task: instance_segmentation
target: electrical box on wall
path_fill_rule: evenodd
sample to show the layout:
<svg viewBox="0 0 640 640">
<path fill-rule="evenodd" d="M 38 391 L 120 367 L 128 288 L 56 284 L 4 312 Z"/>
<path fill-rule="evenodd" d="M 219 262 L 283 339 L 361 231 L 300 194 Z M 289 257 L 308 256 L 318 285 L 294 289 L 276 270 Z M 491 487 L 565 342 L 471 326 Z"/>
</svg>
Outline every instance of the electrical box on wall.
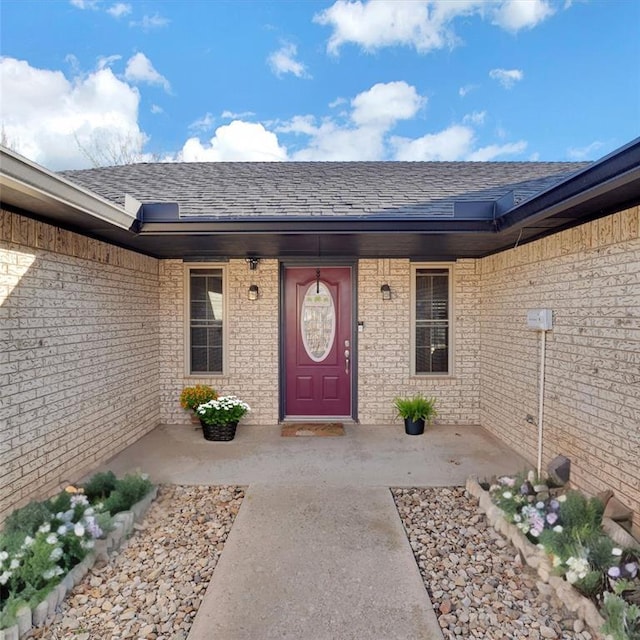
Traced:
<svg viewBox="0 0 640 640">
<path fill-rule="evenodd" d="M 532 309 L 527 312 L 527 325 L 529 329 L 541 331 L 548 331 L 553 329 L 553 313 L 551 309 Z"/>
</svg>

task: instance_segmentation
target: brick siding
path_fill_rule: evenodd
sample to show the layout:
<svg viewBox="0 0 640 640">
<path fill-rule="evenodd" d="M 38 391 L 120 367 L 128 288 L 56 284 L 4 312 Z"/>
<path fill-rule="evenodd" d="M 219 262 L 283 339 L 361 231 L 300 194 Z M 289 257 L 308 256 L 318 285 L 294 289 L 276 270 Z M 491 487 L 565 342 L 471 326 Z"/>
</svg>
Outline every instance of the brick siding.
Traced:
<svg viewBox="0 0 640 640">
<path fill-rule="evenodd" d="M 158 261 L 2 210 L 0 214 L 0 425 L 0 521 L 15 507 L 34 498 L 42 498 L 70 480 L 75 480 L 134 441 L 159 423 L 158 344 Z"/>
<path fill-rule="evenodd" d="M 411 329 L 410 311 L 411 269 L 409 260 L 381 259 L 377 260 L 360 260 L 358 270 L 358 319 L 364 322 L 364 331 L 358 334 L 358 354 L 359 360 L 358 389 L 359 419 L 364 424 L 388 424 L 394 420 L 393 398 L 399 395 L 411 395 L 419 392 L 436 398 L 439 422 L 455 424 L 479 424 L 479 278 L 474 260 L 460 260 L 453 265 L 454 327 L 454 370 L 452 376 L 411 376 Z M 386 302 L 381 299 L 380 286 L 388 283 L 392 291 L 392 299 Z"/>
<path fill-rule="evenodd" d="M 640 516 L 640 302 L 640 224 L 638 207 L 627 210 L 479 261 L 481 277 L 480 400 L 481 424 L 534 463 L 537 458 L 537 427 L 524 421 L 527 413 L 538 417 L 539 334 L 526 328 L 526 310 L 533 308 L 551 308 L 554 313 L 554 329 L 547 334 L 543 466 L 559 453 L 572 459 L 572 482 L 578 487 L 592 494 L 609 487 L 635 512 L 636 525 Z"/>
<path fill-rule="evenodd" d="M 183 387 L 198 384 L 209 384 L 221 394 L 233 394 L 248 402 L 252 410 L 243 420 L 243 424 L 277 424 L 278 417 L 278 260 L 261 260 L 256 271 L 249 271 L 246 260 L 231 260 L 227 263 L 208 263 L 211 268 L 222 266 L 227 270 L 227 290 L 225 294 L 227 332 L 226 367 L 223 375 L 193 376 L 187 374 L 185 359 L 186 320 L 185 315 L 186 276 L 185 271 L 189 264 L 179 260 L 162 260 L 160 266 L 160 354 L 161 422 L 169 424 L 188 424 L 191 418 L 180 406 L 179 397 Z M 260 294 L 257 301 L 248 301 L 247 290 L 252 283 L 258 285 Z"/>
</svg>

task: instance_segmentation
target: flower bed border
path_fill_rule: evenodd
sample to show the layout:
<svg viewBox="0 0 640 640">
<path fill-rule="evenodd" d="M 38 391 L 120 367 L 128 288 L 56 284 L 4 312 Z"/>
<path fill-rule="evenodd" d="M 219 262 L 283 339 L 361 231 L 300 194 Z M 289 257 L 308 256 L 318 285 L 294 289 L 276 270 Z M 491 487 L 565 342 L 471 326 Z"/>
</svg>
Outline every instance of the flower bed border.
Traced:
<svg viewBox="0 0 640 640">
<path fill-rule="evenodd" d="M 499 533 L 509 540 L 518 551 L 528 566 L 536 570 L 539 577 L 544 583 L 548 583 L 555 591 L 558 597 L 569 610 L 582 620 L 592 635 L 597 639 L 604 638 L 600 630 L 605 623 L 596 606 L 593 602 L 581 594 L 569 583 L 563 578 L 553 574 L 553 568 L 547 554 L 531 542 L 518 527 L 506 520 L 503 516 L 503 512 L 491 499 L 489 491 L 484 490 L 476 477 L 470 476 L 466 483 L 466 489 L 472 497 L 478 499 L 480 510 L 484 512 L 490 525 Z"/>
<path fill-rule="evenodd" d="M 135 523 L 141 521 L 158 493 L 158 487 L 154 486 L 141 500 L 131 506 L 130 510 L 120 512 L 114 515 L 111 521 L 113 528 L 104 539 L 96 540 L 94 549 L 88 553 L 82 561 L 74 566 L 61 580 L 47 596 L 43 601 L 33 608 L 26 606 L 19 609 L 16 615 L 16 624 L 6 629 L 0 630 L 0 640 L 18 640 L 34 628 L 41 627 L 51 620 L 66 596 L 80 582 L 97 561 L 107 561 L 109 554 L 118 549 L 131 533 Z"/>
</svg>

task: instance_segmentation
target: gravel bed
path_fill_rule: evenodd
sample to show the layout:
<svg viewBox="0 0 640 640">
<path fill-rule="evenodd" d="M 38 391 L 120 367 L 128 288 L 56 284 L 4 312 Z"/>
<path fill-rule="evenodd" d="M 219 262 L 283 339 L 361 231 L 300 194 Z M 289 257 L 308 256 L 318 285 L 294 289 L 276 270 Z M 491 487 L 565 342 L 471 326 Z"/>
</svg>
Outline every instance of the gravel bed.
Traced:
<svg viewBox="0 0 640 640">
<path fill-rule="evenodd" d="M 492 528 L 477 507 L 477 502 L 462 488 L 430 488 L 426 489 L 393 489 L 392 493 L 445 638 L 480 638 L 488 640 L 539 639 L 589 640 L 594 637 L 563 606 L 550 586 L 538 580 L 537 574 L 522 563 L 517 551 Z"/>
<path fill-rule="evenodd" d="M 136 524 L 134 535 L 101 567 L 96 565 L 66 598 L 54 620 L 50 625 L 32 632 L 32 638 L 87 640 L 142 638 L 156 640 L 184 640 L 187 636 L 244 496 L 244 488 L 226 486 L 162 486 L 155 501 L 147 513 L 142 524 Z"/>
</svg>

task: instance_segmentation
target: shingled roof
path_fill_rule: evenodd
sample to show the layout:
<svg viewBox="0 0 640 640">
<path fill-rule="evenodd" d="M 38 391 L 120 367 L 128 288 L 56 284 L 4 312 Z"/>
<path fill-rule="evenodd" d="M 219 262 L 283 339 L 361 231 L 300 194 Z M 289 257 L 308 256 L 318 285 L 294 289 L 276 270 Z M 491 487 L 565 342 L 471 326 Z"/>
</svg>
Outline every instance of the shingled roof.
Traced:
<svg viewBox="0 0 640 640">
<path fill-rule="evenodd" d="M 590 163 L 534 162 L 293 162 L 282 163 L 213 162 L 209 163 L 162 163 L 140 164 L 61 172 L 64 177 L 122 206 L 127 193 L 143 203 L 178 202 L 180 216 L 216 220 L 335 218 L 340 217 L 363 219 L 395 217 L 421 219 L 454 218 L 455 203 L 492 202 L 508 197 L 510 207 L 553 187 Z"/>
</svg>

